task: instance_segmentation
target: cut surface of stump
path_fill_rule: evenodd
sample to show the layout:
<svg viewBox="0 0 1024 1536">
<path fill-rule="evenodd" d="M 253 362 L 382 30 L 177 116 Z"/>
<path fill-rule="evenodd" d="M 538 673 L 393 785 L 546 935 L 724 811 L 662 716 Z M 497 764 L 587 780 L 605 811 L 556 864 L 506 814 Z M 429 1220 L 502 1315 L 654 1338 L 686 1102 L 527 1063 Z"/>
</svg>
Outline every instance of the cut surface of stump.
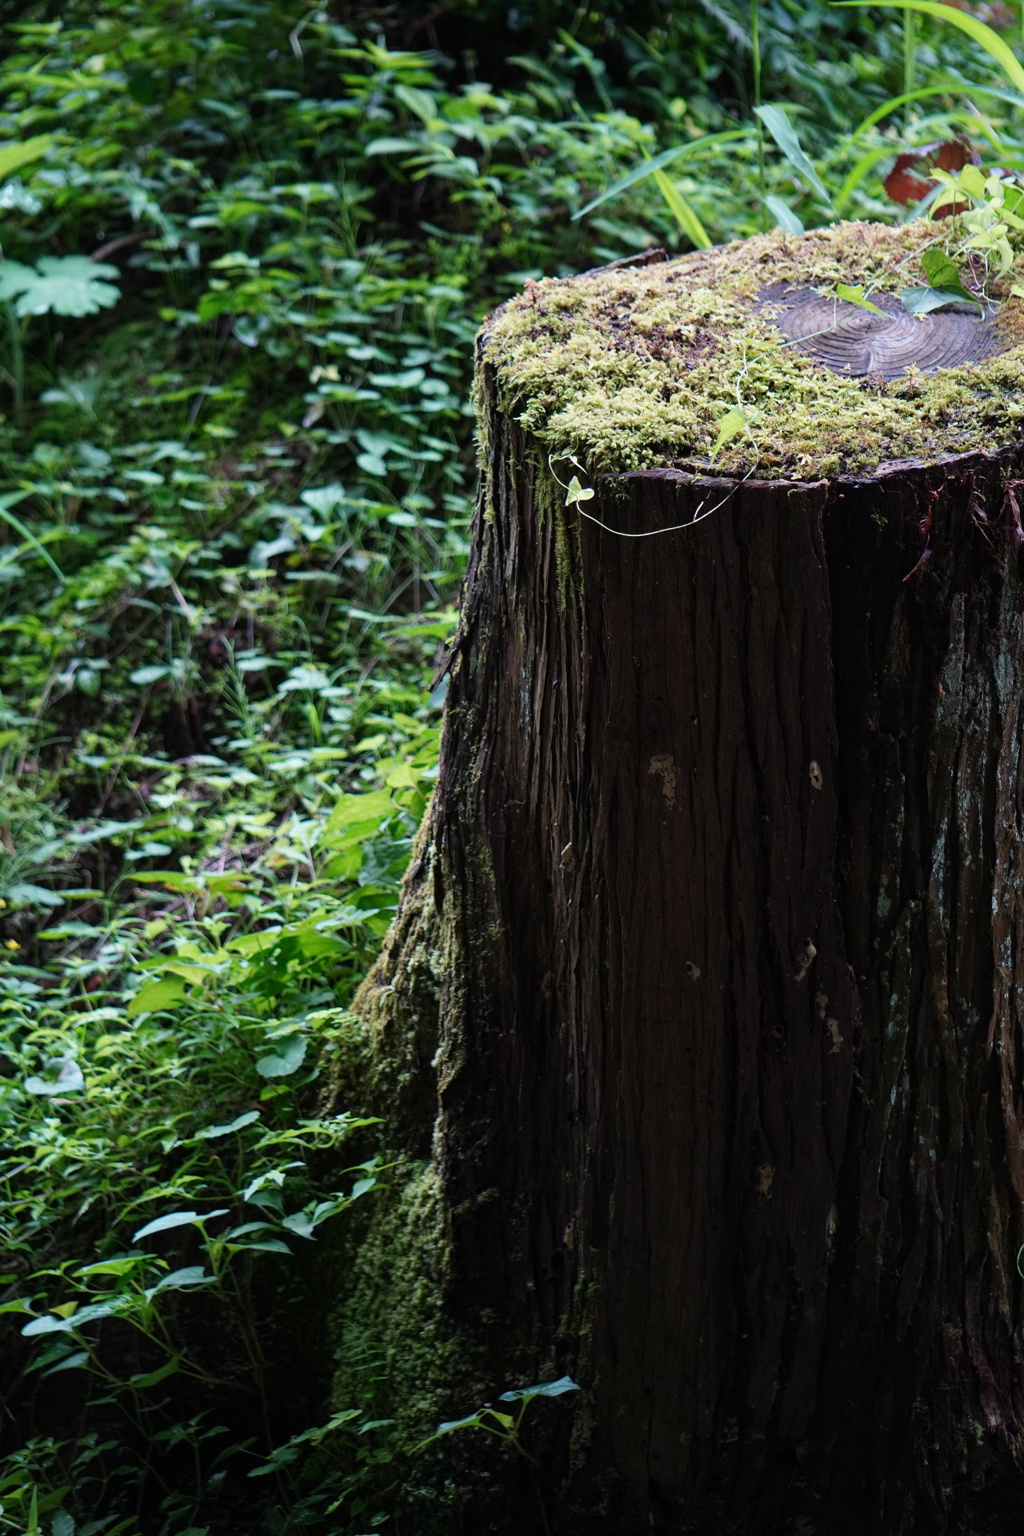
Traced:
<svg viewBox="0 0 1024 1536">
<path fill-rule="evenodd" d="M 757 296 L 759 305 L 767 307 L 780 331 L 804 353 L 837 372 L 860 378 L 870 375 L 888 381 L 903 377 L 911 367 L 925 373 L 983 361 L 1006 349 L 1006 339 L 992 315 L 979 316 L 978 307 L 965 302 L 923 315 L 910 314 L 898 298 L 880 293 L 869 301 L 877 312 L 808 287 L 774 285 Z"/>
<path fill-rule="evenodd" d="M 488 1390 L 570 1374 L 581 1384 L 571 1447 L 552 1404 L 544 1470 L 553 1530 L 635 1536 L 648 1531 L 878 1536 L 1017 1531 L 1023 1495 L 1017 1457 L 1024 1433 L 1024 1312 L 1016 1256 L 1024 1237 L 1024 730 L 1021 304 L 1004 293 L 992 322 L 957 315 L 915 331 L 911 358 L 894 305 L 933 229 L 847 225 L 794 238 L 777 233 L 680 260 L 531 284 L 481 331 L 478 394 L 483 476 L 447 699 L 438 784 L 391 934 L 355 1005 L 377 1042 L 381 1105 L 414 1157 L 431 1157 L 446 1234 L 436 1260 L 453 1337 L 471 1340 Z M 801 352 L 813 307 L 839 283 L 871 285 L 894 329 L 858 323 L 845 353 Z M 504 1531 L 518 1516 L 498 1503 L 478 1509 L 467 1529 Z M 721 418 L 739 402 L 747 425 L 711 462 Z M 469 1387 L 439 1401 L 450 1419 L 475 1406 Z M 869 364 L 864 379 L 825 367 L 830 357 Z M 591 499 L 566 506 L 569 473 L 580 475 Z"/>
</svg>

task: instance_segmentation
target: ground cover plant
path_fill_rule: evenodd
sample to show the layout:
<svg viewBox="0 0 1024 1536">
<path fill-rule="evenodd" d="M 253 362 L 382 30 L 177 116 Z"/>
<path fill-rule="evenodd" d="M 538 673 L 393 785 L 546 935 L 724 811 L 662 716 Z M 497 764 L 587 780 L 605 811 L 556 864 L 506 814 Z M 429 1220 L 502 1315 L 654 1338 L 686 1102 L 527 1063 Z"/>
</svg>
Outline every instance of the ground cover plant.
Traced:
<svg viewBox="0 0 1024 1536">
<path fill-rule="evenodd" d="M 489 310 L 531 281 L 627 257 L 848 216 L 904 217 L 881 183 L 896 157 L 968 133 L 1015 162 L 1016 106 L 963 88 L 1002 89 L 989 59 L 953 28 L 778 1 L 761 9 L 756 49 L 747 7 L 515 11 L 472 5 L 425 23 L 415 8 L 287 7 L 274 0 L 136 0 L 98 10 L 75 3 L 9 7 L 0 75 L 0 934 L 0 1123 L 3 1131 L 4 1527 L 55 1536 L 303 1527 L 420 1529 L 402 1511 L 409 1464 L 389 1425 L 386 1363 L 367 1355 L 361 1400 L 331 1403 L 331 1359 L 309 1318 L 327 1315 L 329 1277 L 357 1244 L 361 1211 L 388 1178 L 387 1135 L 359 1102 L 324 1110 L 327 1072 L 357 1081 L 360 1041 L 345 1007 L 385 932 L 434 774 L 444 682 L 437 679 L 464 563 L 475 476 L 470 389 L 474 333 Z"/>
</svg>

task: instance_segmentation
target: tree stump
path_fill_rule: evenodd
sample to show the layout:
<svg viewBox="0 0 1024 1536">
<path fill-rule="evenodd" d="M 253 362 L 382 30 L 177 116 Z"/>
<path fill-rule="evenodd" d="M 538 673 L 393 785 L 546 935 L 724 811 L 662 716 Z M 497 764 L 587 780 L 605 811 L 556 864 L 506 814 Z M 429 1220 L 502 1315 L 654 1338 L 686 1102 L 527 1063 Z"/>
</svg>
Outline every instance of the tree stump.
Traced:
<svg viewBox="0 0 1024 1536">
<path fill-rule="evenodd" d="M 485 325 L 480 342 L 482 490 L 450 679 L 439 781 L 392 935 L 357 1004 L 375 1030 L 390 1119 L 413 1152 L 433 1147 L 446 1223 L 446 1305 L 454 1324 L 487 1348 L 494 1389 L 569 1370 L 583 1387 L 563 1473 L 585 1530 L 598 1530 L 603 1499 L 612 1530 L 789 1531 L 891 1536 L 1019 1526 L 1024 1347 L 1018 1249 L 1024 1239 L 1024 789 L 1020 770 L 1024 704 L 1020 303 L 995 291 L 992 315 L 904 316 L 897 290 L 922 280 L 915 255 L 935 234 L 921 222 L 899 230 L 856 224 L 531 285 Z M 834 300 L 835 283 L 867 284 L 880 315 Z M 723 415 L 735 408 L 742 426 L 710 462 Z M 594 497 L 564 504 L 571 471 Z"/>
</svg>

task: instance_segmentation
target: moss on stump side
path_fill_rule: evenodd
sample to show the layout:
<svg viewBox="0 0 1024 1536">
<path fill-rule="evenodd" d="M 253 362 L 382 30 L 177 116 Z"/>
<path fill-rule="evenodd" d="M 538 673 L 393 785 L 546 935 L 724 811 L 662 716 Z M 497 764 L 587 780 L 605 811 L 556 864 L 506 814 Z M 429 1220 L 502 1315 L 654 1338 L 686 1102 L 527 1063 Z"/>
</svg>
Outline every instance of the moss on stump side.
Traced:
<svg viewBox="0 0 1024 1536">
<path fill-rule="evenodd" d="M 364 1395 L 368 1377 L 383 1383 L 379 1406 L 398 1419 L 409 1442 L 429 1433 L 451 1408 L 453 1385 L 464 1403 L 468 1362 L 474 1353 L 444 1315 L 442 1305 L 448 1251 L 440 1179 L 436 1165 L 400 1160 L 390 1171 L 388 1183 L 353 1266 L 335 1324 L 340 1350 L 333 1397 L 339 1408 L 350 1407 Z"/>
<path fill-rule="evenodd" d="M 942 227 L 921 219 L 902 227 L 849 222 L 795 237 L 780 231 L 668 262 L 531 283 L 487 322 L 481 334 L 481 357 L 494 371 L 498 405 L 555 453 L 571 449 L 592 475 L 666 466 L 707 473 L 721 415 L 738 404 L 753 416 L 750 431 L 726 446 L 713 462 L 716 474 L 812 480 L 842 473 L 863 475 L 892 460 L 932 461 L 946 455 L 995 448 L 1019 439 L 1024 411 L 1024 302 L 1009 295 L 1012 273 L 989 289 L 1001 306 L 997 323 L 1004 350 L 988 360 L 925 374 L 914 369 L 893 382 L 843 377 L 797 350 L 773 323 L 771 308 L 757 308 L 757 296 L 774 284 L 807 285 L 831 294 L 838 283 L 863 285 L 885 295 L 928 282 L 918 258 L 941 238 Z"/>
</svg>

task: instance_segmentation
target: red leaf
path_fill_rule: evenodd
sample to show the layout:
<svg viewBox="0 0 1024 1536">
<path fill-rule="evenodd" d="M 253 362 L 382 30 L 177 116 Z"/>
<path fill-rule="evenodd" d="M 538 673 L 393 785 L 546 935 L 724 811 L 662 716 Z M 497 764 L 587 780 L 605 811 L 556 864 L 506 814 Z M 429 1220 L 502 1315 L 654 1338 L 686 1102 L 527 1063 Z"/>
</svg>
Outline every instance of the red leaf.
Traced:
<svg viewBox="0 0 1024 1536">
<path fill-rule="evenodd" d="M 913 152 L 900 155 L 883 183 L 885 191 L 890 200 L 902 204 L 921 201 L 936 183 L 930 179 L 924 180 L 919 172 L 925 168 L 926 162 L 919 154 Z"/>
<path fill-rule="evenodd" d="M 929 173 L 936 168 L 948 172 L 958 171 L 968 164 L 980 164 L 980 157 L 967 137 L 959 136 L 952 140 L 919 147 L 899 155 L 884 182 L 884 190 L 890 199 L 901 204 L 920 201 L 937 185 Z M 965 210 L 966 204 L 957 204 L 955 208 L 951 205 L 943 211 L 943 216 Z"/>
</svg>

